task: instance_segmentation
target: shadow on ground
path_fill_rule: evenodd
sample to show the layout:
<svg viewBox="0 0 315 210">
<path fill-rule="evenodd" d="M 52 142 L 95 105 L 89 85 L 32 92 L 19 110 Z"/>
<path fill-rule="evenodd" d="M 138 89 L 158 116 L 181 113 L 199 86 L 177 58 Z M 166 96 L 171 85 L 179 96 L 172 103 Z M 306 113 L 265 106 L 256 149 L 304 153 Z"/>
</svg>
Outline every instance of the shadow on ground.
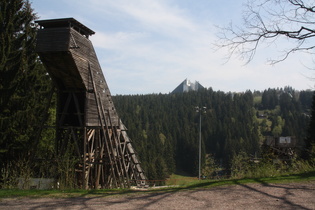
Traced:
<svg viewBox="0 0 315 210">
<path fill-rule="evenodd" d="M 45 193 L 39 197 L 11 197 L 0 200 L 0 209 L 16 209 L 20 208 L 27 209 L 62 209 L 71 207 L 71 209 L 97 209 L 101 208 L 124 209 L 157 209 L 155 208 L 170 209 L 178 208 L 185 209 L 199 208 L 242 209 L 247 208 L 256 209 L 273 209 L 277 208 L 296 209 L 315 209 L 315 171 L 301 174 L 271 178 L 242 179 L 211 181 L 202 181 L 199 183 L 184 187 L 156 189 L 150 189 L 146 191 L 122 190 L 96 190 L 86 191 L 83 193 L 79 190 L 77 191 L 78 195 L 74 197 L 64 197 L 54 198 L 47 192 L 48 197 L 45 197 Z M 290 183 L 293 180 L 298 180 L 299 182 Z"/>
</svg>

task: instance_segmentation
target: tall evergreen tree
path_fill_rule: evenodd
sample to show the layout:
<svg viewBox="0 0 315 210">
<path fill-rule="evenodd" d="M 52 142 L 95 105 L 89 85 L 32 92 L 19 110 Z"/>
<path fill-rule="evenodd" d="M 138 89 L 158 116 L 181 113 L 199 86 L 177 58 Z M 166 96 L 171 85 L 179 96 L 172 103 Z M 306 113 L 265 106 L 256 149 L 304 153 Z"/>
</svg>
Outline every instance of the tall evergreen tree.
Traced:
<svg viewBox="0 0 315 210">
<path fill-rule="evenodd" d="M 46 73 L 41 63 L 37 60 L 37 56 L 35 52 L 35 42 L 36 30 L 34 22 L 36 16 L 33 11 L 30 4 L 27 0 L 6 0 L 0 2 L 0 39 L 1 43 L 0 48 L 0 139 L 0 161 L 4 163 L 11 160 L 21 158 L 27 158 L 33 155 L 39 138 L 40 124 L 44 123 L 44 114 L 47 119 L 46 111 L 48 107 L 47 102 L 50 90 L 52 89 L 49 77 Z"/>
<path fill-rule="evenodd" d="M 311 117 L 308 130 L 308 138 L 306 139 L 306 143 L 305 148 L 306 146 L 305 158 L 310 159 L 308 158 L 312 158 L 314 162 L 315 160 L 315 91 L 313 94 L 313 102 L 311 110 Z"/>
</svg>

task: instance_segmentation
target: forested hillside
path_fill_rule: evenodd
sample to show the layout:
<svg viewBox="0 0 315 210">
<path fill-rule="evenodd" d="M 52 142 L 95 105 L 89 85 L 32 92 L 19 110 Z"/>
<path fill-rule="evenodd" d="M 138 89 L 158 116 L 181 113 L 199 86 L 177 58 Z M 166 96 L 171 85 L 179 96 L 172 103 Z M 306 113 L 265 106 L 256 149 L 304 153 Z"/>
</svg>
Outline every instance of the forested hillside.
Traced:
<svg viewBox="0 0 315 210">
<path fill-rule="evenodd" d="M 204 168 L 206 156 L 214 157 L 216 163 L 227 168 L 233 156 L 242 151 L 251 156 L 259 157 L 261 152 L 260 148 L 266 136 L 295 136 L 298 140 L 298 145 L 302 148 L 306 137 L 310 116 L 310 110 L 313 92 L 309 91 L 296 91 L 292 88 L 287 87 L 283 89 L 269 89 L 262 92 L 228 93 L 207 89 L 196 92 L 173 94 L 129 95 L 124 96 L 120 95 L 114 97 L 115 105 L 122 120 L 128 129 L 128 134 L 133 141 L 149 179 L 163 179 L 177 170 L 192 175 L 197 175 L 198 167 L 199 115 L 195 110 L 195 106 L 206 106 L 206 113 L 202 115 L 202 163 Z"/>
</svg>

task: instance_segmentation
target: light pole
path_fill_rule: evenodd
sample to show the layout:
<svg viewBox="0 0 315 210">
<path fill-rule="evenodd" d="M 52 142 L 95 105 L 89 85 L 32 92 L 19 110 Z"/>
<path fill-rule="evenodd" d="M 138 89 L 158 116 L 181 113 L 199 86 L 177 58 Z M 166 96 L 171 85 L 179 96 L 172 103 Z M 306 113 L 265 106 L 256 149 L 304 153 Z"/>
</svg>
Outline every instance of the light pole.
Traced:
<svg viewBox="0 0 315 210">
<path fill-rule="evenodd" d="M 196 106 L 195 109 L 196 107 L 196 112 L 199 112 L 199 120 L 200 118 L 199 127 L 199 181 L 201 178 L 201 117 L 202 113 L 206 113 L 206 108 L 205 106 L 203 107 Z"/>
</svg>

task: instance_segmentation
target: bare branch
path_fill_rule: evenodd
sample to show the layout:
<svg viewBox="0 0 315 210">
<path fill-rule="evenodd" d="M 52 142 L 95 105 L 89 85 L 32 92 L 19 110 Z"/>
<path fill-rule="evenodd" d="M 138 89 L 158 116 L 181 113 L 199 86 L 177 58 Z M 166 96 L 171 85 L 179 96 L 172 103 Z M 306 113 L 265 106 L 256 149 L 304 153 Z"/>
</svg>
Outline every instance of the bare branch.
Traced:
<svg viewBox="0 0 315 210">
<path fill-rule="evenodd" d="M 314 11 L 315 6 L 306 6 L 302 0 L 288 0 L 288 2 L 289 2 L 293 5 L 298 7 L 299 10 L 299 8 L 303 9 L 308 12 L 312 12 L 314 13 L 315 11 L 315 9 Z"/>
<path fill-rule="evenodd" d="M 269 43 L 277 42 L 279 38 L 286 38 L 291 44 L 295 44 L 289 49 L 285 49 L 284 52 L 280 58 L 276 60 L 271 60 L 271 65 L 282 61 L 288 58 L 292 53 L 300 51 L 313 51 L 315 47 L 313 40 L 315 37 L 315 29 L 314 25 L 315 21 L 315 6 L 303 0 L 250 0 L 249 4 L 246 6 L 247 10 L 244 14 L 243 21 L 244 23 L 242 27 L 236 27 L 231 24 L 227 27 L 220 28 L 221 34 L 218 36 L 219 40 L 215 45 L 219 48 L 227 48 L 229 53 L 228 59 L 230 59 L 232 55 L 237 55 L 240 59 L 244 60 L 247 65 L 254 57 L 258 46 L 269 41 Z"/>
</svg>

